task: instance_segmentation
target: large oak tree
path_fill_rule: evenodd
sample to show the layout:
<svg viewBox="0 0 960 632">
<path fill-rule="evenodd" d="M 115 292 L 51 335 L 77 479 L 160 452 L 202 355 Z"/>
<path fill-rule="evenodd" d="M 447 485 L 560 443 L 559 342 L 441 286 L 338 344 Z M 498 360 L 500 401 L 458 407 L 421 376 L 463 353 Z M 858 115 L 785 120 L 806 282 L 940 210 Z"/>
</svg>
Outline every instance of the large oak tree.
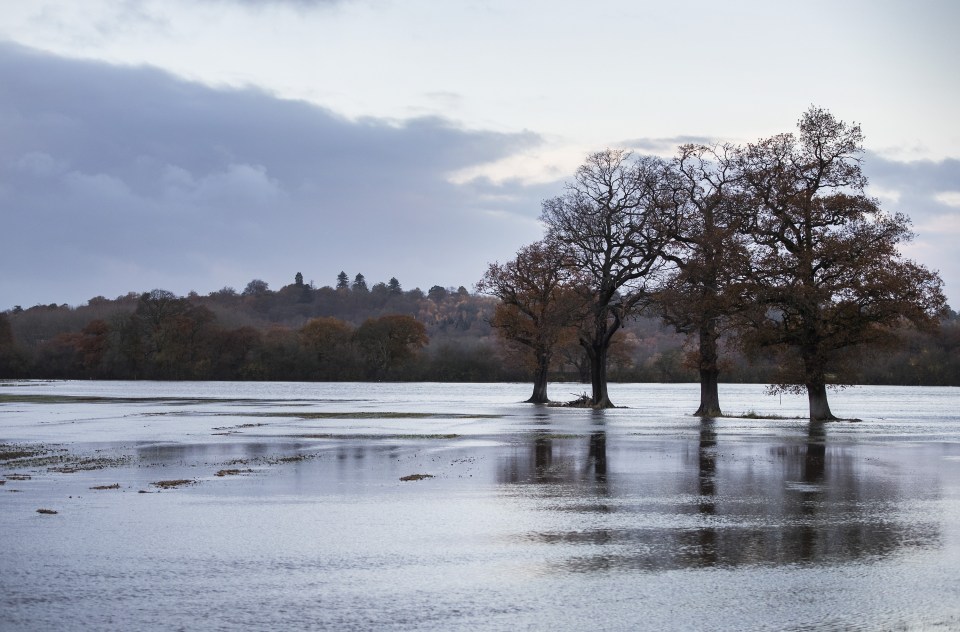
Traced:
<svg viewBox="0 0 960 632">
<path fill-rule="evenodd" d="M 729 145 L 712 146 L 688 144 L 680 147 L 671 165 L 672 206 L 681 223 L 665 256 L 675 265 L 675 272 L 657 294 L 656 303 L 663 319 L 681 333 L 697 337 L 697 346 L 695 355 L 700 379 L 700 403 L 695 415 L 708 417 L 721 416 L 718 388 L 720 369 L 718 342 L 724 327 L 740 306 L 741 282 L 748 260 L 748 250 L 742 230 L 741 198 L 732 158 L 736 149 Z"/>
<path fill-rule="evenodd" d="M 907 320 L 919 325 L 932 324 L 945 306 L 939 275 L 903 257 L 899 248 L 912 237 L 906 215 L 885 213 L 864 191 L 867 181 L 861 170 L 862 134 L 859 125 L 842 122 L 824 109 L 812 107 L 799 119 L 799 134 L 780 134 L 745 147 L 738 158 L 738 171 L 749 200 L 749 232 L 755 244 L 749 285 L 754 308 L 746 314 L 750 329 L 749 340 L 758 346 L 787 348 L 785 360 L 796 359 L 796 365 L 788 365 L 778 388 L 808 392 L 810 420 L 834 419 L 827 398 L 827 381 L 843 383 L 840 360 L 849 352 L 889 337 L 891 330 Z"/>
</svg>

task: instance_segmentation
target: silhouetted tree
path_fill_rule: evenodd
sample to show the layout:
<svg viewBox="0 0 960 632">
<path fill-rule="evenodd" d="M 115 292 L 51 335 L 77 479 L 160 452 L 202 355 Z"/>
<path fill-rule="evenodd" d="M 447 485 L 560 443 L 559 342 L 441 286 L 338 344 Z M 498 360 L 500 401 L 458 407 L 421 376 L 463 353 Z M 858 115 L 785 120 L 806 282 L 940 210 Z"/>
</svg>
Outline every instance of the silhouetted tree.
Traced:
<svg viewBox="0 0 960 632">
<path fill-rule="evenodd" d="M 650 157 L 634 157 L 630 152 L 610 149 L 589 156 L 561 196 L 544 201 L 541 218 L 548 231 L 548 240 L 561 246 L 566 261 L 583 276 L 582 299 L 588 307 L 588 314 L 580 332 L 580 341 L 591 363 L 592 406 L 599 408 L 612 407 L 607 388 L 607 356 L 612 337 L 627 318 L 636 313 L 648 297 L 651 285 L 655 285 L 665 264 L 664 251 L 676 229 L 666 212 L 665 197 L 669 197 L 666 166 L 661 160 Z"/>
<path fill-rule="evenodd" d="M 347 274 L 342 270 L 337 276 L 337 282 L 335 286 L 337 290 L 349 290 L 349 279 Z"/>
<path fill-rule="evenodd" d="M 358 273 L 355 277 L 352 286 L 352 290 L 355 292 L 367 293 L 369 290 L 365 278 L 363 274 Z"/>
<path fill-rule="evenodd" d="M 243 296 L 259 296 L 269 292 L 269 287 L 267 283 L 259 279 L 254 279 L 248 283 L 242 293 Z"/>
<path fill-rule="evenodd" d="M 438 285 L 434 285 L 428 290 L 427 297 L 432 300 L 436 302 L 440 302 L 444 300 L 448 295 L 448 291 L 444 288 Z"/>
</svg>

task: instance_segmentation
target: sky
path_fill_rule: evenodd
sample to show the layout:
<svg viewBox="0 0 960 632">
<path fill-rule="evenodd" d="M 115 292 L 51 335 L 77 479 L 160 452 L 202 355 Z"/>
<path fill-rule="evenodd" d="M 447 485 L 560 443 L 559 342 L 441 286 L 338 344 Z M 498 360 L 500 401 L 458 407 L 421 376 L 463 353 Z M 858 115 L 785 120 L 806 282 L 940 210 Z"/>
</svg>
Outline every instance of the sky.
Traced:
<svg viewBox="0 0 960 632">
<path fill-rule="evenodd" d="M 883 209 L 911 216 L 916 239 L 904 247 L 904 255 L 940 272 L 951 307 L 960 306 L 960 123 L 957 119 L 960 4 L 952 0 L 772 2 L 768 0 L 662 2 L 614 0 L 583 2 L 525 0 L 0 0 L 0 310 L 50 303 L 81 305 L 91 298 L 162 289 L 203 294 L 262 278 L 275 290 L 292 282 L 297 271 L 317 286 L 334 285 L 339 271 L 364 274 L 369 285 L 395 276 L 404 288 L 472 287 L 492 261 L 504 261 L 541 236 L 540 201 L 558 194 L 587 154 L 612 146 L 670 157 L 682 141 L 746 143 L 794 129 L 799 116 L 813 104 L 862 127 L 865 137 L 864 170 Z"/>
</svg>

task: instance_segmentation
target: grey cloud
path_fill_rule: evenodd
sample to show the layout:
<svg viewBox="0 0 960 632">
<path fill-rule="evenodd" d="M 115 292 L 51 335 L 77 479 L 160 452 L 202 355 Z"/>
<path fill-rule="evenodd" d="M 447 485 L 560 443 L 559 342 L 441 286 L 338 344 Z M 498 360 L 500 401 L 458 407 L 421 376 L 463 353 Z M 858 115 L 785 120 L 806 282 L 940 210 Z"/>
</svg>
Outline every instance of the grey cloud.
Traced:
<svg viewBox="0 0 960 632">
<path fill-rule="evenodd" d="M 370 118 L 352 122 L 311 104 L 280 100 L 256 90 L 219 90 L 182 81 L 154 69 L 118 67 L 58 58 L 0 43 L 0 138 L 0 199 L 6 228 L 0 237 L 0 265 L 6 272 L 0 280 L 0 309 L 37 302 L 80 303 L 95 295 L 163 287 L 182 294 L 192 288 L 202 292 L 260 277 L 275 285 L 289 282 L 297 270 L 320 284 L 329 284 L 340 269 L 362 272 L 372 281 L 396 276 L 406 285 L 470 285 L 482 272 L 487 261 L 508 256 L 520 245 L 538 237 L 535 228 L 541 190 L 512 183 L 498 187 L 489 183 L 450 184 L 444 176 L 459 169 L 499 159 L 540 142 L 536 135 L 465 131 L 440 118 L 420 118 L 399 124 Z"/>
<path fill-rule="evenodd" d="M 870 192 L 878 196 L 882 192 L 881 207 L 888 211 L 905 213 L 913 221 L 916 237 L 915 259 L 928 267 L 939 271 L 945 282 L 945 291 L 951 306 L 955 309 L 960 305 L 960 261 L 955 254 L 957 241 L 960 237 L 960 209 L 937 199 L 939 193 L 960 191 L 960 159 L 909 161 L 899 161 L 888 159 L 871 152 L 865 152 L 863 170 L 870 180 Z"/>
<path fill-rule="evenodd" d="M 870 178 L 871 183 L 887 189 L 895 189 L 915 199 L 932 198 L 937 192 L 960 190 L 960 159 L 946 159 L 938 161 L 925 160 L 909 161 L 898 161 L 885 158 L 873 152 L 866 152 L 863 163 L 865 171 Z"/>
</svg>

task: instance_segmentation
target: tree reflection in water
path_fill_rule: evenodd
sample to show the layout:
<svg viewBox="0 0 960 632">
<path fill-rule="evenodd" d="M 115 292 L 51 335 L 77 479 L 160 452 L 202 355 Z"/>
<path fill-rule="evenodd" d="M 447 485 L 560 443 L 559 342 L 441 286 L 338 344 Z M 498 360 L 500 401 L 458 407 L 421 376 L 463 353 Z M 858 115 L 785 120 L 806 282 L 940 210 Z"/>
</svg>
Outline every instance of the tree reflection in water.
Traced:
<svg viewBox="0 0 960 632">
<path fill-rule="evenodd" d="M 810 564 L 818 565 L 878 559 L 910 546 L 935 547 L 941 538 L 936 523 L 890 510 L 913 499 L 896 484 L 868 476 L 856 448 L 840 443 L 829 446 L 827 427 L 822 421 L 810 424 L 805 437 L 776 443 L 776 439 L 724 440 L 715 420 L 700 420 L 699 434 L 680 440 L 638 440 L 597 428 L 585 437 L 535 435 L 527 450 L 519 449 L 502 461 L 498 481 L 515 497 L 553 501 L 536 505 L 539 511 L 551 513 L 550 528 L 517 534 L 523 541 L 568 547 L 560 556 L 553 550 L 548 563 L 572 572 L 617 569 L 662 570 L 719 566 Z M 617 442 L 616 452 L 608 456 L 608 442 Z"/>
</svg>

